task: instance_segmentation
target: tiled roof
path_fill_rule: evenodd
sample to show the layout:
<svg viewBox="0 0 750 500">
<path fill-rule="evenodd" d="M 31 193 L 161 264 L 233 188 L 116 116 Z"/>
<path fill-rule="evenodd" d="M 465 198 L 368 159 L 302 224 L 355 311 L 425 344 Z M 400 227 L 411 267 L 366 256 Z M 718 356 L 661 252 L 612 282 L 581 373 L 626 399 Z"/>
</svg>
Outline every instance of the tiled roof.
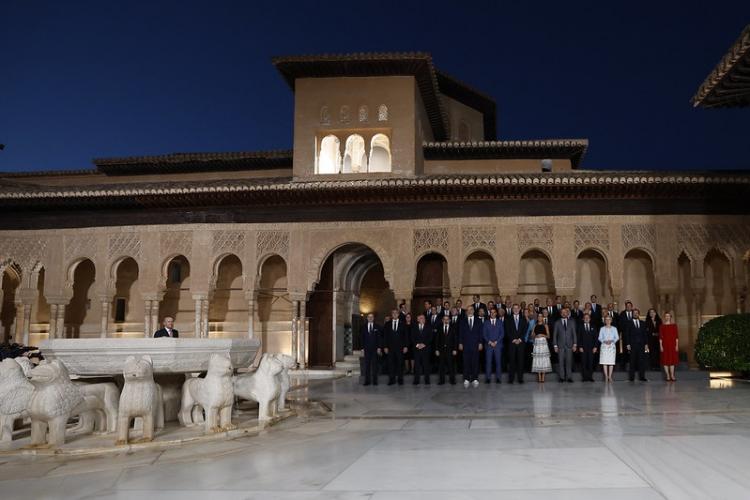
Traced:
<svg viewBox="0 0 750 500">
<path fill-rule="evenodd" d="M 747 25 L 739 37 L 705 80 L 691 100 L 695 107 L 701 106 L 706 108 L 721 107 L 740 107 L 750 105 L 750 25 Z"/>
<path fill-rule="evenodd" d="M 588 144 L 588 139 L 549 139 L 547 140 L 521 140 L 499 141 L 457 142 L 456 141 L 423 143 L 423 148 L 425 159 L 506 159 L 510 158 L 529 159 L 555 159 L 562 158 L 571 160 L 573 168 L 577 168 L 586 151 Z"/>
<path fill-rule="evenodd" d="M 292 166 L 292 150 L 272 150 L 270 151 L 236 152 L 204 153 L 177 153 L 164 155 L 93 159 L 98 171 L 109 175 L 130 174 L 168 173 L 215 170 L 220 171 L 253 169 L 258 168 L 283 168 Z"/>
</svg>

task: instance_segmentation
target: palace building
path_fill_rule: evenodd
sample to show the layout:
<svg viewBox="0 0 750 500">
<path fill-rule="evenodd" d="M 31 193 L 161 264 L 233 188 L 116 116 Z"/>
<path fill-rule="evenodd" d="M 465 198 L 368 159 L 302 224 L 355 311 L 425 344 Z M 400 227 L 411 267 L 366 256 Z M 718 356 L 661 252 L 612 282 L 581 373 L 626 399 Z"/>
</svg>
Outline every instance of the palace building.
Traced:
<svg viewBox="0 0 750 500">
<path fill-rule="evenodd" d="M 94 168 L 74 171 L 0 173 L 0 271 L 2 278 L 0 329 L 3 339 L 34 345 L 47 337 L 85 338 L 151 336 L 164 315 L 172 315 L 182 337 L 257 337 L 266 351 L 292 353 L 303 367 L 332 367 L 352 350 L 362 313 L 378 312 L 378 322 L 402 298 L 417 311 L 425 298 L 470 299 L 477 292 L 484 300 L 509 295 L 516 301 L 559 295 L 584 302 L 595 293 L 600 303 L 632 301 L 642 309 L 674 310 L 681 331 L 680 347 L 691 361 L 698 326 L 709 317 L 747 310 L 746 298 L 750 275 L 750 175 L 746 172 L 695 171 L 589 170 L 581 167 L 588 143 L 586 139 L 498 140 L 496 103 L 491 97 L 440 71 L 425 52 L 278 57 L 272 62 L 295 96 L 292 150 L 177 154 L 95 159 Z"/>
</svg>

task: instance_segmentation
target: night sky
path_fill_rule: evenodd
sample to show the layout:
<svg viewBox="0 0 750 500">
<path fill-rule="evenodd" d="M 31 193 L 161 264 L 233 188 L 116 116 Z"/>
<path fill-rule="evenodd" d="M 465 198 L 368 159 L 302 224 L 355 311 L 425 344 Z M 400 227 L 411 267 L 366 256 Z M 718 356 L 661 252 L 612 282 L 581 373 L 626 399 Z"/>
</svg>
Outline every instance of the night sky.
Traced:
<svg viewBox="0 0 750 500">
<path fill-rule="evenodd" d="M 246 151 L 290 148 L 292 143 L 293 94 L 272 65 L 271 56 L 372 51 L 430 51 L 437 67 L 497 99 L 499 139 L 589 138 L 590 145 L 582 166 L 589 169 L 750 169 L 750 109 L 693 109 L 689 99 L 750 21 L 750 1 L 502 2 L 442 1 L 308 2 L 198 2 L 136 1 L 54 2 L 0 0 L 0 142 L 7 146 L 0 153 L 0 171 L 92 168 L 91 158 L 203 151 Z"/>
</svg>

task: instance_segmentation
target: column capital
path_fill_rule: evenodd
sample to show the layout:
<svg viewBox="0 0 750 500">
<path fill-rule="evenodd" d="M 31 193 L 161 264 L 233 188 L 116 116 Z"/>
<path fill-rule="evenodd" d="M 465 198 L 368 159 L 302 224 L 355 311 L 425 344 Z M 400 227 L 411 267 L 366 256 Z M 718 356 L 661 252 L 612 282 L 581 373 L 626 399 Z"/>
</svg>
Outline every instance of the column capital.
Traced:
<svg viewBox="0 0 750 500">
<path fill-rule="evenodd" d="M 289 294 L 291 300 L 295 301 L 306 302 L 307 300 L 308 293 L 306 292 L 295 292 Z"/>
</svg>

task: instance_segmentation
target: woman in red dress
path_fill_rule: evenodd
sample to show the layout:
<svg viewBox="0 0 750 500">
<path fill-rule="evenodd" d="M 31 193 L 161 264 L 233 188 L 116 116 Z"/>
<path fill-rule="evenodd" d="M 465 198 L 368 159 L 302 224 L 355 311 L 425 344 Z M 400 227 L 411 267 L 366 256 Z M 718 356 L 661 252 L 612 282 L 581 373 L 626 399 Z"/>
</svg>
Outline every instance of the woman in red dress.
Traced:
<svg viewBox="0 0 750 500">
<path fill-rule="evenodd" d="M 675 381 L 675 366 L 678 362 L 679 353 L 677 325 L 673 321 L 672 313 L 668 312 L 664 316 L 664 320 L 659 328 L 660 358 L 666 377 L 666 381 Z"/>
</svg>

